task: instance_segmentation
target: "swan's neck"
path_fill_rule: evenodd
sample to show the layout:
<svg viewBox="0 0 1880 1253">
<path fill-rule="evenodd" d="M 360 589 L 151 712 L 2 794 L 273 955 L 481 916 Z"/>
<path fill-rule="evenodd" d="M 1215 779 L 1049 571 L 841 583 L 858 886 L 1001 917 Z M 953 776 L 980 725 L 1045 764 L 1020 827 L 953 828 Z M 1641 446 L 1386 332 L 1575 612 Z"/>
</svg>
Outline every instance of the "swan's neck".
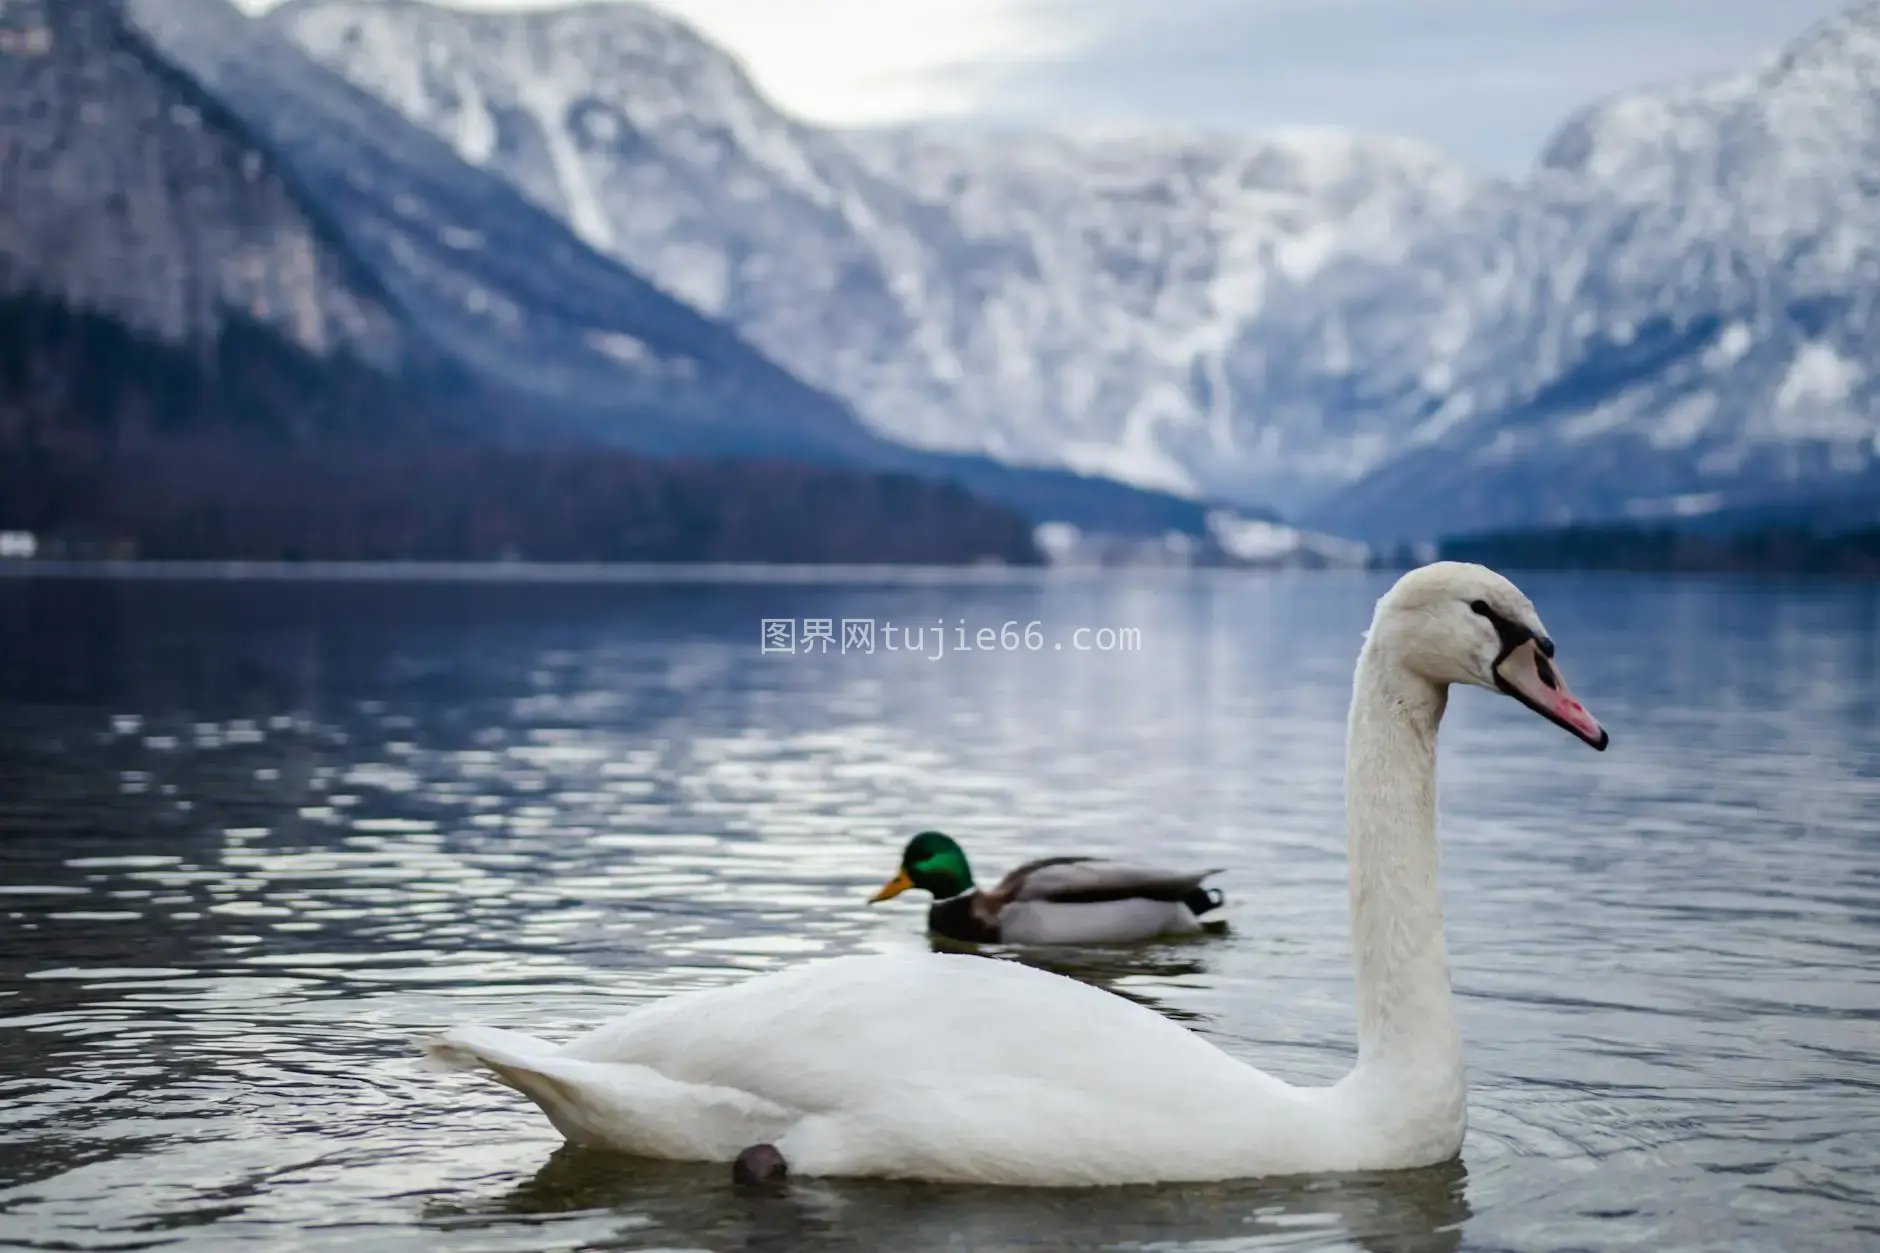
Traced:
<svg viewBox="0 0 1880 1253">
<path fill-rule="evenodd" d="M 1446 698 L 1445 689 L 1413 674 L 1377 648 L 1367 644 L 1358 668 L 1348 730 L 1347 795 L 1350 907 L 1353 933 L 1359 1060 L 1354 1076 L 1375 1077 L 1397 1092 L 1397 1100 L 1426 1099 L 1438 1107 L 1461 1106 L 1463 1075 L 1447 965 L 1439 889 L 1436 819 L 1436 737 Z"/>
</svg>

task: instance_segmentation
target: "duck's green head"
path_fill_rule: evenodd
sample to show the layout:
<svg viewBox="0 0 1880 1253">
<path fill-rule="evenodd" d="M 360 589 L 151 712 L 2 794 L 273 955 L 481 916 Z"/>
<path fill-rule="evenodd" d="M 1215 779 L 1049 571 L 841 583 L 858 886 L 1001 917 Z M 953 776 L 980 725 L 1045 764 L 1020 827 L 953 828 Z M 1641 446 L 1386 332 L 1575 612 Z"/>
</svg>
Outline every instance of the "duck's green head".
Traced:
<svg viewBox="0 0 1880 1253">
<path fill-rule="evenodd" d="M 953 839 L 935 830 L 917 834 L 906 847 L 898 874 L 870 899 L 872 903 L 888 900 L 910 889 L 925 890 L 940 900 L 960 895 L 973 887 L 973 878 L 965 854 Z"/>
</svg>

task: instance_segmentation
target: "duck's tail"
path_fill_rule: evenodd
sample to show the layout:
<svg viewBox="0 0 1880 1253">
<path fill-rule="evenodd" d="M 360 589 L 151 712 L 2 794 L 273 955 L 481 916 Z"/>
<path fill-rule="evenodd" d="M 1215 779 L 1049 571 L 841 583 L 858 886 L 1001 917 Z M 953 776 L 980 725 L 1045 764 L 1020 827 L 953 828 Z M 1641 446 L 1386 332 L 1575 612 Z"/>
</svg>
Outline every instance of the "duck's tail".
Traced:
<svg viewBox="0 0 1880 1253">
<path fill-rule="evenodd" d="M 1183 903 L 1193 915 L 1198 918 L 1211 911 L 1223 907 L 1225 903 L 1224 893 L 1217 889 L 1196 887 L 1183 898 Z"/>
<path fill-rule="evenodd" d="M 676 1160 L 728 1161 L 749 1145 L 771 1138 L 791 1121 L 782 1108 L 749 1093 L 730 1088 L 676 1081 L 646 1066 L 632 1063 L 591 1061 L 567 1056 L 562 1049 L 524 1033 L 467 1025 L 422 1042 L 428 1069 L 489 1073 L 496 1080 L 530 1098 L 569 1142 Z"/>
</svg>

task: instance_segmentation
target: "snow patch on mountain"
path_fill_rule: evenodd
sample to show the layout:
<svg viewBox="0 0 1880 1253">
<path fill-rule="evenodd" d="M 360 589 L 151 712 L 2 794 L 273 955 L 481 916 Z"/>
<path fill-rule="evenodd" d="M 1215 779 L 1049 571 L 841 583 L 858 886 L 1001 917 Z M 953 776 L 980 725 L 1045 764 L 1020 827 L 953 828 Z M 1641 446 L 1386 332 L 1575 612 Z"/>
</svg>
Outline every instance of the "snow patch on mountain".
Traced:
<svg viewBox="0 0 1880 1253">
<path fill-rule="evenodd" d="M 1832 344 L 1812 342 L 1802 346 L 1792 359 L 1777 388 L 1774 407 L 1779 419 L 1812 411 L 1837 410 L 1844 406 L 1864 377 L 1864 372 L 1858 364 L 1842 356 Z M 1791 435 L 1809 433 L 1808 429 L 1789 426 L 1785 432 Z"/>
<path fill-rule="evenodd" d="M 1242 518 L 1227 511 L 1213 511 L 1208 520 L 1210 537 L 1229 559 L 1243 565 L 1309 564 L 1313 565 L 1361 568 L 1368 564 L 1373 554 L 1367 545 L 1326 535 L 1316 534 L 1274 522 Z"/>
<path fill-rule="evenodd" d="M 1242 517 L 1228 510 L 1211 510 L 1201 537 L 1173 531 L 1157 536 L 1126 536 L 1088 532 L 1067 523 L 1048 523 L 1035 528 L 1034 543 L 1050 565 L 1069 568 L 1182 567 L 1269 569 L 1366 568 L 1374 557 L 1368 545 L 1305 531 L 1270 521 Z"/>
</svg>

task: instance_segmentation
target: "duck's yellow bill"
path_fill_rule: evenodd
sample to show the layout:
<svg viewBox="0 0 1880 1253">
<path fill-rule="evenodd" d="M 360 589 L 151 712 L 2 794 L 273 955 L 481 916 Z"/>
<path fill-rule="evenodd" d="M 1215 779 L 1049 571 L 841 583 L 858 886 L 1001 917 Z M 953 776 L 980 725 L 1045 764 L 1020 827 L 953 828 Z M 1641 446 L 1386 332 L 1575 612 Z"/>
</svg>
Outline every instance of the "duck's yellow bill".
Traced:
<svg viewBox="0 0 1880 1253">
<path fill-rule="evenodd" d="M 903 869 L 871 898 L 870 903 L 878 903 L 895 897 L 915 886 Z"/>
</svg>

